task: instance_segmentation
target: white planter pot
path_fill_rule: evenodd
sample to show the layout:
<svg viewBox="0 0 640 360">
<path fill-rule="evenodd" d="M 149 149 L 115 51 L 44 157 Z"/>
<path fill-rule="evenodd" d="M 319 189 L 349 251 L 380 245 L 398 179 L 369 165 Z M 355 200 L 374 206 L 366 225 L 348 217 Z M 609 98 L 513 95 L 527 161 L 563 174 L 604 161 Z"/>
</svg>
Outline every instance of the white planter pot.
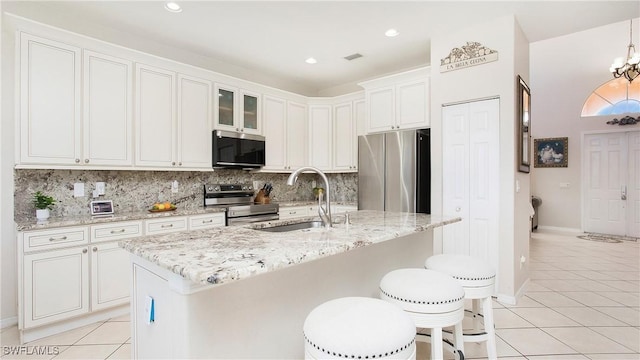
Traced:
<svg viewBox="0 0 640 360">
<path fill-rule="evenodd" d="M 50 213 L 49 209 L 36 209 L 36 217 L 39 221 L 48 219 L 50 217 Z"/>
</svg>

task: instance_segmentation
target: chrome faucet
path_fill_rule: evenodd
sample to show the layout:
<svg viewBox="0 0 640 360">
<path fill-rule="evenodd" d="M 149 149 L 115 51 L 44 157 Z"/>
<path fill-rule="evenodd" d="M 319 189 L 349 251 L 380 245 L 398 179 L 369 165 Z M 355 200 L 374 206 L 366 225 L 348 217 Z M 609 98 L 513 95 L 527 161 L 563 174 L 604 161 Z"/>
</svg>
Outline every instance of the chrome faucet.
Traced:
<svg viewBox="0 0 640 360">
<path fill-rule="evenodd" d="M 332 222 L 330 204 L 330 187 L 328 179 L 324 173 L 320 170 L 314 167 L 302 167 L 292 172 L 287 181 L 287 185 L 292 186 L 295 184 L 300 173 L 307 171 L 315 172 L 320 175 L 324 182 L 325 186 L 326 199 L 325 202 L 325 207 L 323 208 L 321 204 L 322 203 L 323 195 L 319 193 L 318 202 L 318 212 L 321 219 L 325 227 L 332 227 Z"/>
</svg>

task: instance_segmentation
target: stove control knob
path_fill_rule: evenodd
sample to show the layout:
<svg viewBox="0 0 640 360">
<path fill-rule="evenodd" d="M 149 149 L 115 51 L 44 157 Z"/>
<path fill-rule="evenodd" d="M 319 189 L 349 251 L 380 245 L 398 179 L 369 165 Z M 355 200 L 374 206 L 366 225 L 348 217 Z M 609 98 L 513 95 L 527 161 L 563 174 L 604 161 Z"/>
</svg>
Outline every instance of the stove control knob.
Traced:
<svg viewBox="0 0 640 360">
<path fill-rule="evenodd" d="M 213 191 L 213 187 L 212 186 L 208 186 L 207 189 L 207 191 Z"/>
<path fill-rule="evenodd" d="M 220 191 L 220 187 L 218 186 L 217 185 L 214 189 L 214 191 Z"/>
<path fill-rule="evenodd" d="M 242 189 L 243 190 L 247 190 L 247 186 L 243 186 Z"/>
<path fill-rule="evenodd" d="M 248 188 L 249 191 L 253 190 L 253 188 L 254 187 L 250 186 Z"/>
</svg>

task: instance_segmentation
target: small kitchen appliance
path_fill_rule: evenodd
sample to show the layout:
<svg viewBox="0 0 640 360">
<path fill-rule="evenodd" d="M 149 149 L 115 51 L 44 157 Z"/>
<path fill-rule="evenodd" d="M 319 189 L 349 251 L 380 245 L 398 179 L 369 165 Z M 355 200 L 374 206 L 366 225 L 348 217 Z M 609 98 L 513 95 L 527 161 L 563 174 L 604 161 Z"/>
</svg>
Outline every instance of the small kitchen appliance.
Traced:
<svg viewBox="0 0 640 360">
<path fill-rule="evenodd" d="M 226 210 L 225 223 L 227 226 L 236 225 L 240 225 L 248 223 L 273 220 L 279 220 L 279 205 L 276 203 L 255 204 L 253 198 L 254 194 L 254 190 L 251 185 L 243 184 L 204 184 L 204 206 L 222 208 Z"/>
</svg>

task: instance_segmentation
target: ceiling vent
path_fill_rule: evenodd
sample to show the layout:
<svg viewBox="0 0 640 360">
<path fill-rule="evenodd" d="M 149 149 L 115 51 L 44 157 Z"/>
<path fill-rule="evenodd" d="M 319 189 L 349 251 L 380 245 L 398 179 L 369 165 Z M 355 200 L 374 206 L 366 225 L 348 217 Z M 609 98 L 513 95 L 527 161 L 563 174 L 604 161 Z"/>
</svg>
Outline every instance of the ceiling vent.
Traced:
<svg viewBox="0 0 640 360">
<path fill-rule="evenodd" d="M 358 53 L 355 53 L 353 54 L 345 57 L 343 58 L 349 61 L 355 60 L 355 59 L 363 57 L 364 56 Z"/>
</svg>

